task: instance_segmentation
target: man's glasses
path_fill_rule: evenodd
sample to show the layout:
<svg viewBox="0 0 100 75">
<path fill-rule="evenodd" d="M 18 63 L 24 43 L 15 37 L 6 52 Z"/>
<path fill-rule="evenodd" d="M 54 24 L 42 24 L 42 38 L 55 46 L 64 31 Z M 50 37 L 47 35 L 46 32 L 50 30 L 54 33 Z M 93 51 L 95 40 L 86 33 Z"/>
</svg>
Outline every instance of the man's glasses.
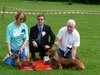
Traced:
<svg viewBox="0 0 100 75">
<path fill-rule="evenodd" d="M 45 20 L 43 19 L 37 19 L 40 20 Z"/>
</svg>

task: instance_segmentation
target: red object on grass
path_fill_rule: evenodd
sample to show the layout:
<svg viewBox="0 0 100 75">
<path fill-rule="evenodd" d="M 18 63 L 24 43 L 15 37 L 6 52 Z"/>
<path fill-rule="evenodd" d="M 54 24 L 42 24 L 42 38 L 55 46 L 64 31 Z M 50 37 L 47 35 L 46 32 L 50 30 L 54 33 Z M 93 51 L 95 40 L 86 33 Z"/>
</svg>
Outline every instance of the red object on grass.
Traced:
<svg viewBox="0 0 100 75">
<path fill-rule="evenodd" d="M 43 64 L 45 63 L 41 60 L 39 60 L 35 62 L 35 70 L 52 70 L 52 69 L 50 65 L 51 64 Z"/>
<path fill-rule="evenodd" d="M 45 63 L 41 60 L 37 60 L 39 61 L 35 61 L 35 68 L 33 69 L 33 67 L 31 66 L 27 66 L 23 68 L 19 69 L 19 70 L 52 70 L 51 66 L 49 65 L 51 64 L 43 64 Z"/>
<path fill-rule="evenodd" d="M 32 66 L 28 66 L 24 67 L 18 70 L 34 70 Z"/>
</svg>

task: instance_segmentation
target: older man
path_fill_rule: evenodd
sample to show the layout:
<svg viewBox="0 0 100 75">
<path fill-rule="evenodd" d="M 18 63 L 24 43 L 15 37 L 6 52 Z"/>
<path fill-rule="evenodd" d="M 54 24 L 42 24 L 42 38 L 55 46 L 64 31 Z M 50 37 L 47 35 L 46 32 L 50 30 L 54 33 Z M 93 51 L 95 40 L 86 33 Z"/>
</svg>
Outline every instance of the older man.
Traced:
<svg viewBox="0 0 100 75">
<path fill-rule="evenodd" d="M 79 58 L 76 56 L 77 51 L 77 47 L 80 46 L 80 37 L 79 33 L 75 28 L 76 23 L 75 22 L 73 19 L 70 19 L 69 21 L 68 19 L 67 26 L 61 28 L 58 33 L 57 37 L 58 39 L 55 43 L 56 46 L 59 46 L 58 53 L 59 56 L 61 57 L 73 59 Z"/>
</svg>

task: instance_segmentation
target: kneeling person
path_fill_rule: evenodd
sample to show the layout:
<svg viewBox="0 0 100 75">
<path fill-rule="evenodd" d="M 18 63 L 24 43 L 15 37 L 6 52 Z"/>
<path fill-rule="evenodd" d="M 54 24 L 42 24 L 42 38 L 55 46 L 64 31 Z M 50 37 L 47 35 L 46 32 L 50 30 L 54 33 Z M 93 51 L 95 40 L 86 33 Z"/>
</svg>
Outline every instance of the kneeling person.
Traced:
<svg viewBox="0 0 100 75">
<path fill-rule="evenodd" d="M 51 48 L 54 43 L 55 39 L 55 36 L 53 32 L 50 27 L 51 26 L 49 26 L 45 24 L 44 23 L 45 19 L 44 15 L 38 15 L 37 18 L 37 24 L 35 26 L 31 27 L 30 31 L 29 40 L 30 44 L 29 42 L 29 46 L 31 54 L 31 59 L 35 60 L 36 57 L 35 54 L 37 52 L 41 53 L 39 54 L 42 60 L 48 50 Z"/>
</svg>

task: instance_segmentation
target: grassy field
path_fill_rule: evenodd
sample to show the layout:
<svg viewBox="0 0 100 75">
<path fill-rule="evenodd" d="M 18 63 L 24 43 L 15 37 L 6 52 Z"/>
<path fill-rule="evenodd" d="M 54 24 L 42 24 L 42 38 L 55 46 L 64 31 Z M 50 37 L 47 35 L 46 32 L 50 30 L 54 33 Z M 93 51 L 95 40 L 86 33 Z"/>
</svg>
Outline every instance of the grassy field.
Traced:
<svg viewBox="0 0 100 75">
<path fill-rule="evenodd" d="M 76 29 L 80 32 L 81 38 L 81 45 L 78 49 L 78 55 L 83 62 L 84 62 L 86 69 L 81 71 L 73 70 L 64 70 L 46 71 L 19 71 L 12 67 L 7 65 L 3 64 L 2 60 L 7 53 L 7 49 L 5 40 L 6 36 L 6 28 L 9 23 L 13 21 L 14 21 L 15 14 L 6 14 L 4 15 L 4 19 L 2 19 L 2 14 L 0 14 L 0 48 L 0 75 L 33 75 L 31 74 L 38 75 L 66 75 L 64 74 L 69 75 L 100 75 L 100 41 L 100 9 L 100 5 L 91 5 L 77 4 L 69 5 L 57 2 L 58 3 L 48 2 L 27 2 L 23 1 L 19 2 L 20 1 L 15 2 L 11 1 L 12 2 L 0 2 L 0 11 L 2 11 L 4 6 L 6 7 L 5 11 L 13 11 L 15 12 L 20 10 L 21 9 L 9 8 L 7 7 L 14 7 L 24 9 L 29 9 L 32 11 L 26 10 L 24 11 L 27 12 L 39 12 L 34 10 L 85 10 L 99 11 L 99 13 L 97 14 L 45 14 L 45 12 L 44 12 L 46 19 L 46 24 L 49 24 L 56 35 L 57 35 L 59 29 L 64 26 L 66 25 L 66 21 L 71 18 L 75 19 L 77 24 L 76 27 Z M 29 28 L 35 24 L 36 24 L 36 18 L 37 14 L 36 14 L 27 15 L 27 22 L 26 22 L 28 26 L 29 30 L 31 29 Z M 55 47 L 52 48 L 56 49 Z M 42 12 L 44 11 L 40 11 Z"/>
</svg>

